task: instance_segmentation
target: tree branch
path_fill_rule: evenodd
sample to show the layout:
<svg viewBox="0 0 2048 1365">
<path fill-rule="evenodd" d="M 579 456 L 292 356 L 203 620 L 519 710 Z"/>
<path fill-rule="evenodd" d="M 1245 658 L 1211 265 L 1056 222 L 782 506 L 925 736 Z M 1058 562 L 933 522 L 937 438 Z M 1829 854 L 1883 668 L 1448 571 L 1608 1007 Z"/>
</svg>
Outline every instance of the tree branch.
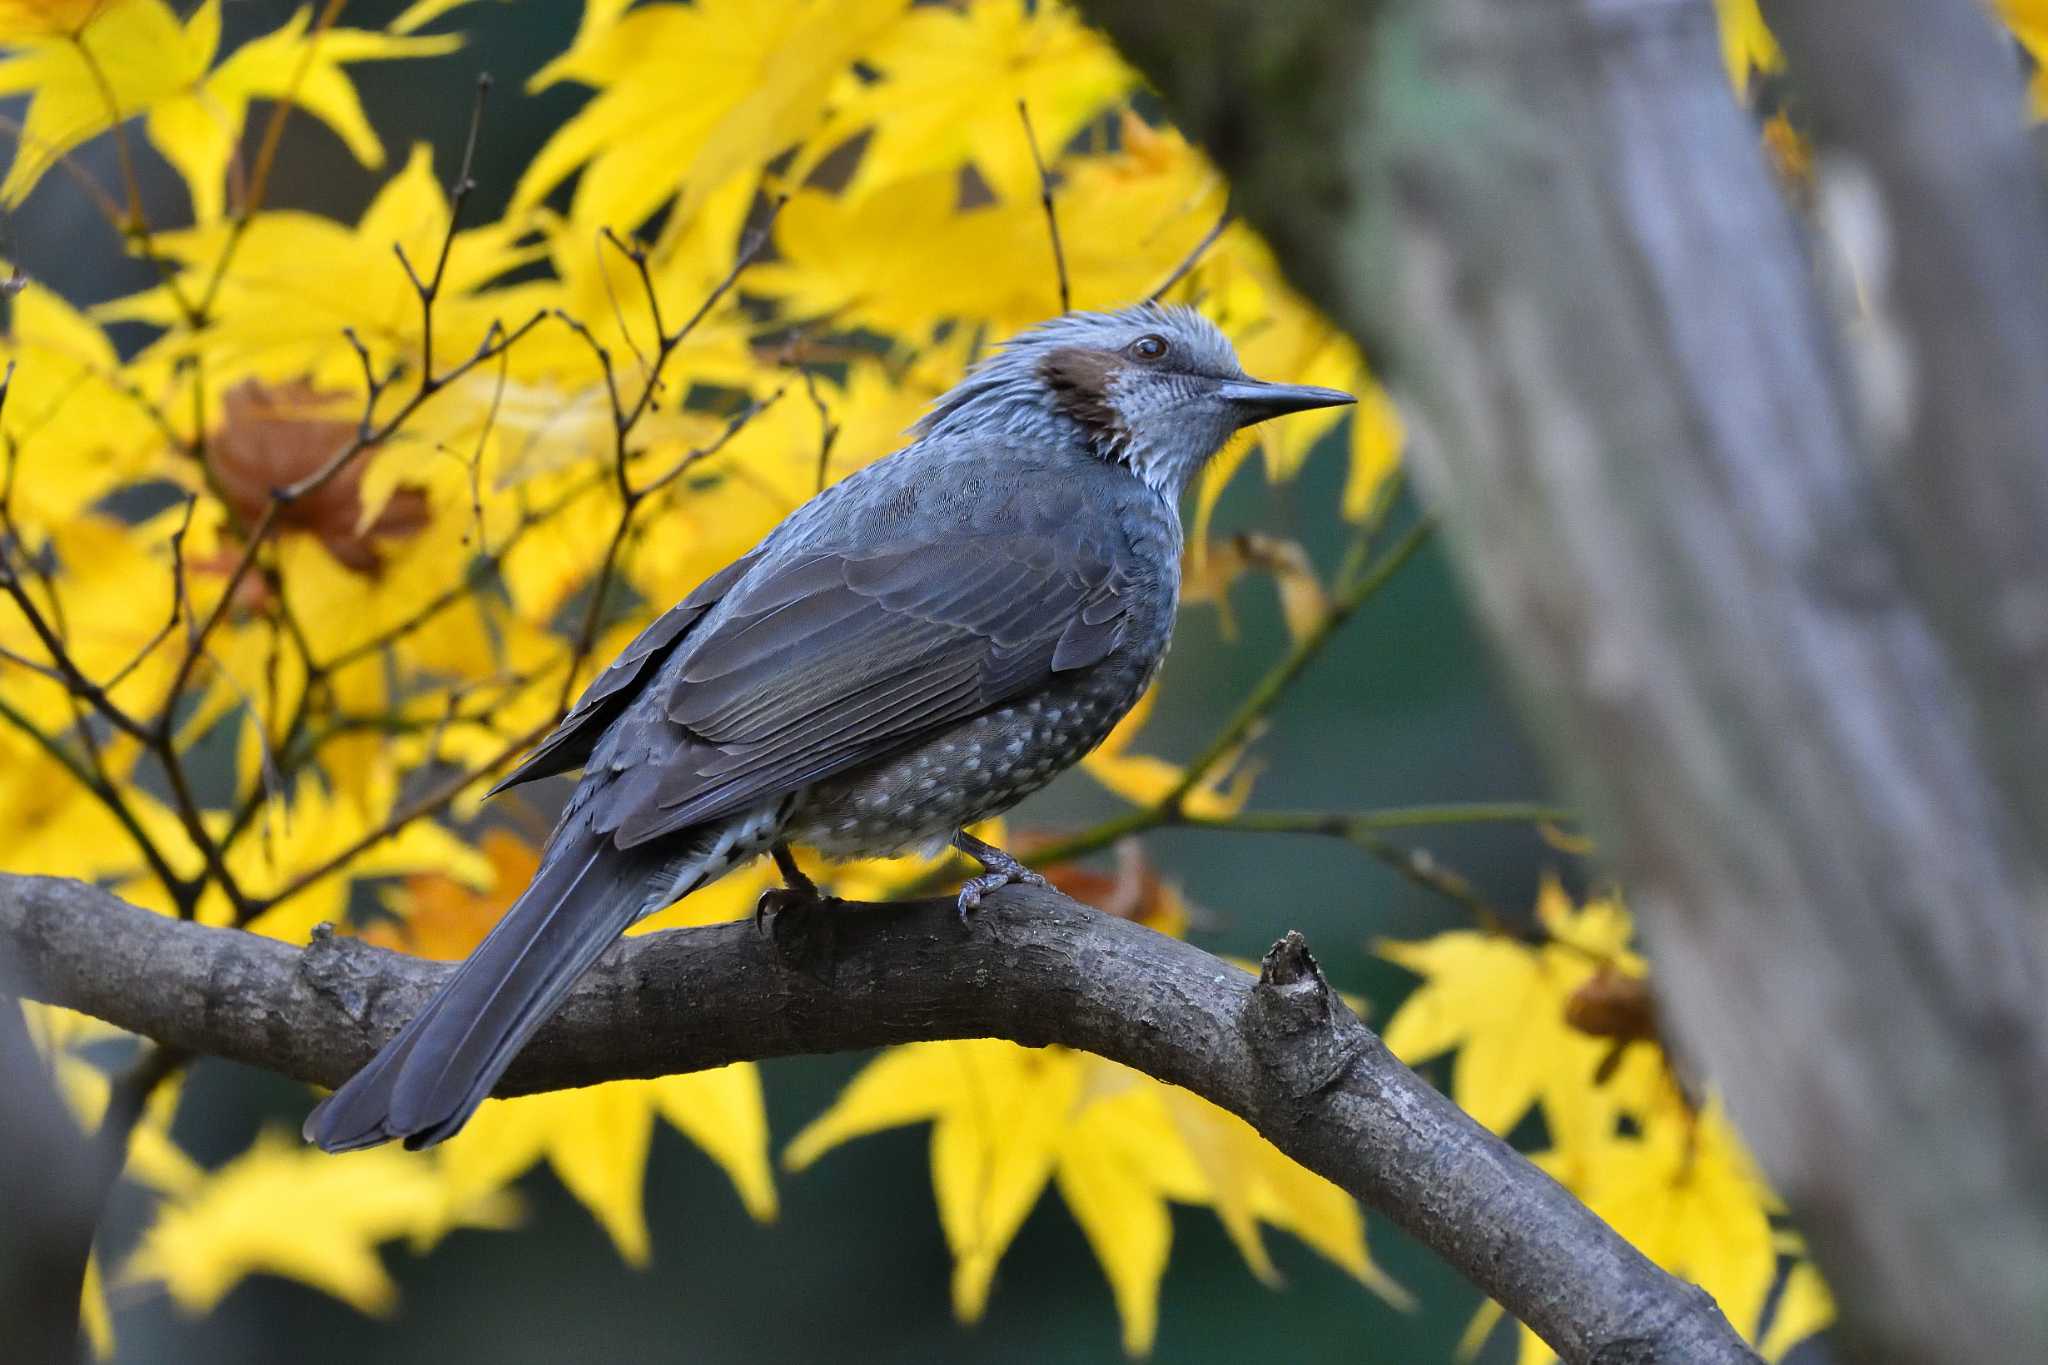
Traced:
<svg viewBox="0 0 2048 1365">
<path fill-rule="evenodd" d="M 1196 948 L 1039 888 L 1000 891 L 963 927 L 948 900 L 788 911 L 748 922 L 632 937 L 605 957 L 519 1057 L 500 1090 L 514 1094 L 706 1068 L 736 1061 L 936 1039 L 990 1037 L 1083 1048 L 1185 1087 L 1242 1116 L 1283 1150 L 1396 1221 L 1536 1330 L 1570 1362 L 1750 1362 L 1755 1360 L 1704 1293 L 1661 1272 L 1564 1190 L 1403 1066 L 1332 992 L 1297 933 L 1280 940 L 1257 979 Z M 34 997 L 89 1013 L 172 1046 L 221 1056 L 313 1083 L 335 1085 L 363 1064 L 453 969 L 322 933 L 306 948 L 148 913 L 84 883 L 0 875 L 0 959 L 17 963 Z"/>
</svg>

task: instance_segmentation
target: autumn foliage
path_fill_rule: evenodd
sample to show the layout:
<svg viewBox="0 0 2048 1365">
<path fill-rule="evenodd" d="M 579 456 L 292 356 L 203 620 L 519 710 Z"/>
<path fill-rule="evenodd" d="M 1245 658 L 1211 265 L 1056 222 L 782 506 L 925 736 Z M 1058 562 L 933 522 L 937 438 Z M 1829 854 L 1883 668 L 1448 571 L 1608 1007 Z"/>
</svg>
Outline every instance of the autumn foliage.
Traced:
<svg viewBox="0 0 2048 1365">
<path fill-rule="evenodd" d="M 220 0 L 12 0 L 0 5 L 0 91 L 28 97 L 0 205 L 67 174 L 159 273 L 144 291 L 84 309 L 28 277 L 10 286 L 0 547 L 0 867 L 96 880 L 146 907 L 301 942 L 324 920 L 428 957 L 464 954 L 531 874 L 547 812 L 481 794 L 633 633 L 826 483 L 895 448 L 905 427 L 993 341 L 1060 308 L 1122 305 L 1162 290 L 1214 316 L 1254 373 L 1357 390 L 1359 409 L 1298 416 L 1225 453 L 1200 484 L 1190 522 L 1189 602 L 1220 606 L 1239 575 L 1270 577 L 1297 650 L 1311 650 L 1399 561 L 1382 544 L 1403 434 L 1354 345 L 1295 295 L 1263 241 L 1224 215 L 1228 186 L 1141 98 L 1136 75 L 1064 5 L 997 0 L 909 7 L 903 0 L 588 0 L 574 43 L 531 82 L 588 92 L 485 222 L 466 168 L 381 142 L 355 94 L 352 67 L 454 52 L 461 4 L 422 0 L 383 32 L 347 28 L 334 3 L 222 52 Z M 1777 1354 L 1827 1322 L 1827 1295 L 1717 1107 L 1661 1046 L 1651 985 L 1618 893 L 1575 903 L 1551 885 L 1525 938 L 1485 922 L 1382 950 L 1420 984 L 1378 1023 L 1403 1058 L 1435 1063 L 1456 1101 L 1499 1133 L 1539 1131 L 1540 1162 L 1660 1262 L 1708 1287 L 1737 1326 Z M 1266 1233 L 1298 1237 L 1398 1312 L 1407 1296 L 1372 1263 L 1358 1206 L 1207 1102 L 1092 1056 L 985 1041 L 912 1045 L 877 1057 L 778 1154 L 788 1179 L 869 1132 L 925 1123 L 957 1314 L 974 1320 L 1024 1216 L 1056 1189 L 1104 1268 L 1131 1353 L 1151 1345 L 1176 1204 L 1211 1208 L 1255 1276 L 1274 1280 Z M 88 1319 L 108 1342 L 102 1282 L 155 1286 L 202 1313 L 249 1273 L 292 1276 L 373 1313 L 395 1299 L 378 1248 L 400 1239 L 422 1254 L 454 1227 L 517 1228 L 516 1180 L 544 1161 L 634 1263 L 650 1254 L 641 1182 L 655 1125 L 674 1125 L 717 1161 L 754 1217 L 776 1216 L 776 1158 L 755 1066 L 491 1103 L 444 1149 L 325 1157 L 276 1132 L 208 1171 L 170 1141 L 178 1083 L 157 1086 L 130 1141 L 126 1177 L 157 1199 L 138 1246 L 105 1248 L 88 1286 Z M 1132 813 L 1046 850 L 1069 891 L 1171 933 L 1185 927 L 1181 893 L 1141 856 L 1114 876 L 1067 860 L 1158 825 L 1242 819 L 1257 714 L 1188 764 L 1149 751 L 1150 698 L 1085 766 Z M 1326 576 L 1291 542 L 1209 536 L 1217 495 L 1255 453 L 1265 479 L 1290 480 L 1314 451 L 1349 464 L 1339 515 L 1357 527 L 1357 554 Z M 271 202 L 280 121 L 294 108 L 387 177 L 350 223 Z M 103 1025 L 38 1008 L 33 1022 L 83 1123 L 95 1122 L 110 1090 Z M 767 867 L 739 872 L 643 928 L 744 916 L 770 881 Z M 1732 75 L 1746 89 L 1777 57 L 1747 0 L 1723 5 Z M 900 863 L 818 869 L 842 895 L 884 898 L 931 872 Z M 1337 819 L 1327 829 L 1453 896 L 1456 879 Z M 148 157 L 176 171 L 186 202 L 147 213 L 133 172 Z M 116 140 L 121 183 L 100 184 L 65 158 L 94 137 Z M 1064 263 L 1055 270 L 1037 156 L 1048 164 Z M 2035 7 L 2009 2 L 2023 40 L 2039 41 Z M 143 324 L 146 341 L 116 348 L 113 324 Z"/>
</svg>

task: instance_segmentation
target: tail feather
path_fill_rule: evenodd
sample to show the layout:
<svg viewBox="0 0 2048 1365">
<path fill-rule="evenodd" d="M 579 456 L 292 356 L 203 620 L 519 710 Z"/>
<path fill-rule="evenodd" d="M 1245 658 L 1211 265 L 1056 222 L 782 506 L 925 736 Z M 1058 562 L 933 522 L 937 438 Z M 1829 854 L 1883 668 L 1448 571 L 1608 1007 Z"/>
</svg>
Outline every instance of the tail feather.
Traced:
<svg viewBox="0 0 2048 1365">
<path fill-rule="evenodd" d="M 432 1145 L 456 1132 L 491 1090 L 526 1042 L 609 945 L 647 908 L 649 891 L 668 869 L 646 856 L 623 854 L 600 836 L 585 834 L 575 841 L 557 840 L 534 881 L 425 1007 L 365 1067 L 312 1111 L 304 1127 L 305 1138 L 328 1151 L 347 1151 L 402 1137 L 412 1149 Z"/>
</svg>

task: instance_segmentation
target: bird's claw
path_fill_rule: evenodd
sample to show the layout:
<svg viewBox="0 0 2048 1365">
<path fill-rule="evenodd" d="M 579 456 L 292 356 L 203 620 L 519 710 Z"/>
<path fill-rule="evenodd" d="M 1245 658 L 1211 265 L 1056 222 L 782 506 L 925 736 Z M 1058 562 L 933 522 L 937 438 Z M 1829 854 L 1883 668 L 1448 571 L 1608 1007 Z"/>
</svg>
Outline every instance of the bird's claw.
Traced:
<svg viewBox="0 0 2048 1365">
<path fill-rule="evenodd" d="M 1029 868 L 1020 867 L 985 873 L 968 880 L 963 884 L 956 900 L 956 910 L 963 925 L 986 896 L 1008 885 L 1027 885 L 1046 887 L 1050 885 L 1046 878 Z"/>
<path fill-rule="evenodd" d="M 787 911 L 814 908 L 821 900 L 814 888 L 808 892 L 800 889 L 784 887 L 772 887 L 763 891 L 755 905 L 752 918 L 754 928 L 759 931 L 771 915 L 778 915 Z"/>
</svg>

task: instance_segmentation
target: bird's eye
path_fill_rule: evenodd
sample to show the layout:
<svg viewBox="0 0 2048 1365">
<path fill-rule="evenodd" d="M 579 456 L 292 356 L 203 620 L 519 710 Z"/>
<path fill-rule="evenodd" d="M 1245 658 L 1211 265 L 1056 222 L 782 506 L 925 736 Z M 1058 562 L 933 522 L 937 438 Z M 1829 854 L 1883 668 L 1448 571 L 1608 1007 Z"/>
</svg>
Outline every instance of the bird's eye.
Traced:
<svg viewBox="0 0 2048 1365">
<path fill-rule="evenodd" d="M 1127 349 L 1132 356 L 1143 361 L 1156 361 L 1166 356 L 1169 350 L 1169 344 L 1164 338 L 1156 334 L 1147 334 L 1132 342 Z"/>
</svg>

